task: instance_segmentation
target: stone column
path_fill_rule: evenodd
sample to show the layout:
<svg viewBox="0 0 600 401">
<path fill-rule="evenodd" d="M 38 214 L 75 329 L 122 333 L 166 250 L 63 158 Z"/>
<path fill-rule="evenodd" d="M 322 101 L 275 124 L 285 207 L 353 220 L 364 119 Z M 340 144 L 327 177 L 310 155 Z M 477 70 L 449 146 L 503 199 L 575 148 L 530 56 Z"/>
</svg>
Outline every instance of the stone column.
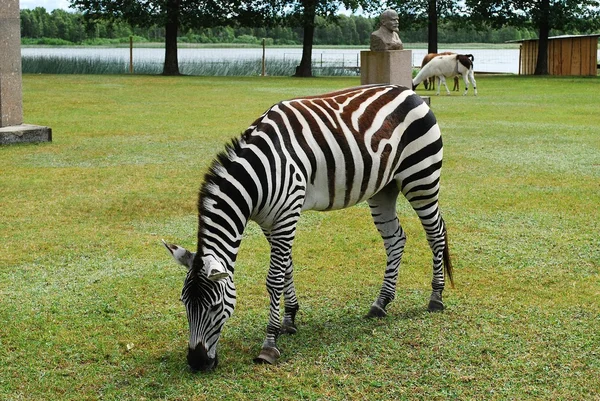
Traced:
<svg viewBox="0 0 600 401">
<path fill-rule="evenodd" d="M 19 0 L 0 0 L 0 144 L 24 142 L 34 142 L 51 141 L 51 128 L 23 124 L 22 89 L 21 55 L 20 42 L 20 13 Z"/>
<path fill-rule="evenodd" d="M 392 84 L 404 86 L 410 89 L 412 88 L 412 50 L 387 50 L 385 51 L 361 51 L 361 85 L 374 84 Z M 427 105 L 431 105 L 431 101 L 429 96 L 420 96 Z"/>
<path fill-rule="evenodd" d="M 0 127 L 3 127 L 22 124 L 22 99 L 21 76 L 20 30 L 20 13 L 18 0 L 3 0 L 0 6 L 0 54 L 3 54 L 0 58 L 0 112 L 1 116 Z"/>
<path fill-rule="evenodd" d="M 412 50 L 388 50 L 386 51 L 361 51 L 361 84 L 392 84 L 401 85 L 410 88 L 412 87 Z"/>
</svg>

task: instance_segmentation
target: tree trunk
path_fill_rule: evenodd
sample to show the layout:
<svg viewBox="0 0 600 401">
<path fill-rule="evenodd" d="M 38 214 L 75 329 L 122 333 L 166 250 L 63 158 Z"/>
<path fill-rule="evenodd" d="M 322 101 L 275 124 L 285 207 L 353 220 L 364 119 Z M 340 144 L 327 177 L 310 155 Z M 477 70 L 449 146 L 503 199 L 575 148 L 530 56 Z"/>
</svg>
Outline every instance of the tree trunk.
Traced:
<svg viewBox="0 0 600 401">
<path fill-rule="evenodd" d="M 312 77 L 312 51 L 315 27 L 316 4 L 316 0 L 307 0 L 302 2 L 304 6 L 303 37 L 303 50 L 300 65 L 296 67 L 295 77 Z"/>
<path fill-rule="evenodd" d="M 165 58 L 163 70 L 163 75 L 180 75 L 178 64 L 177 36 L 179 24 L 180 0 L 169 0 L 167 6 L 167 21 L 165 27 Z"/>
<path fill-rule="evenodd" d="M 549 13 L 550 11 L 549 0 L 542 0 L 540 7 L 541 14 L 539 24 L 538 54 L 534 75 L 548 75 L 548 40 L 550 28 L 549 25 Z"/>
<path fill-rule="evenodd" d="M 435 0 L 428 0 L 428 53 L 438 53 L 438 32 L 437 9 Z"/>
</svg>

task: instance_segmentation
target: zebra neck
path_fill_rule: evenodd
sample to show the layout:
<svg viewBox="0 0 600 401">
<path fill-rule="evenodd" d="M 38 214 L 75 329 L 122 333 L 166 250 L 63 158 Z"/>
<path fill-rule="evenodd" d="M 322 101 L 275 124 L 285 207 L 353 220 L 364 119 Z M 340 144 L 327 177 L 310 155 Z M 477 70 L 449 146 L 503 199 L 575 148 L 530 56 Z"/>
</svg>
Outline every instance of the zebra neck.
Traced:
<svg viewBox="0 0 600 401">
<path fill-rule="evenodd" d="M 198 247 L 198 252 L 204 256 L 211 255 L 222 262 L 232 273 L 244 230 L 249 220 L 254 203 L 248 199 L 246 190 L 247 184 L 243 185 L 236 177 L 235 171 L 228 171 L 222 164 L 212 166 L 210 171 L 205 178 L 205 182 L 201 189 L 198 208 L 199 212 Z"/>
</svg>

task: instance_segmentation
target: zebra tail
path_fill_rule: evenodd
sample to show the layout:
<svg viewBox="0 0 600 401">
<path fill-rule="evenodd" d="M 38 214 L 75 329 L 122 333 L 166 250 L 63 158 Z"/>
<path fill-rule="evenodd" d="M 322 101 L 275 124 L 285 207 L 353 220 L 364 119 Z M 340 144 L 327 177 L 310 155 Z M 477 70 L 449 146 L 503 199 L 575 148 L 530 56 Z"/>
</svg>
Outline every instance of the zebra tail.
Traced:
<svg viewBox="0 0 600 401">
<path fill-rule="evenodd" d="M 443 252 L 443 263 L 445 271 L 445 273 L 449 280 L 451 285 L 451 288 L 455 288 L 453 278 L 453 271 L 450 254 L 449 249 L 448 239 L 447 232 L 444 233 L 445 241 L 445 246 Z"/>
</svg>

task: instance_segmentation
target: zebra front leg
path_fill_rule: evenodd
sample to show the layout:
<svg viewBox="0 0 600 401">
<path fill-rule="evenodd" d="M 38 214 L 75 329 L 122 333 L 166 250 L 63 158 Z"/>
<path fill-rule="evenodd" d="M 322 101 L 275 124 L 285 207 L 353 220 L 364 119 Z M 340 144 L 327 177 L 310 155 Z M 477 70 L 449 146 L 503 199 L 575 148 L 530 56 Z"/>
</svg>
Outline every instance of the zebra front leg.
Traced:
<svg viewBox="0 0 600 401">
<path fill-rule="evenodd" d="M 282 224 L 280 232 L 273 230 L 266 235 L 271 245 L 271 252 L 269 272 L 268 272 L 266 284 L 270 299 L 270 306 L 269 321 L 267 327 L 266 337 L 259 355 L 253 361 L 257 363 L 263 363 L 274 364 L 281 355 L 276 343 L 278 336 L 282 331 L 282 327 L 280 313 L 280 304 L 281 298 L 286 288 L 286 305 L 290 304 L 286 311 L 287 318 L 283 323 L 288 325 L 288 329 L 295 328 L 294 323 L 295 313 L 297 309 L 297 302 L 294 303 L 295 297 L 295 291 L 291 277 L 293 269 L 291 254 L 292 246 L 295 233 L 295 226 L 299 215 L 298 211 Z"/>
<path fill-rule="evenodd" d="M 406 240 L 406 236 L 400 224 L 396 214 L 396 200 L 399 192 L 394 181 L 380 192 L 368 200 L 373 220 L 383 240 L 386 251 L 387 259 L 387 263 L 383 283 L 378 297 L 369 310 L 367 317 L 383 317 L 387 315 L 386 308 L 389 303 L 394 299 L 395 295 L 400 263 L 404 250 Z"/>
<path fill-rule="evenodd" d="M 294 284 L 293 273 L 293 262 L 291 256 L 290 256 L 288 265 L 285 270 L 285 275 L 283 292 L 285 303 L 284 316 L 280 332 L 280 334 L 294 334 L 298 331 L 295 325 L 295 317 L 299 308 Z M 271 234 L 269 230 L 263 230 L 263 232 L 270 245 L 273 246 L 271 239 Z"/>
<path fill-rule="evenodd" d="M 284 272 L 279 263 L 274 262 L 275 255 L 272 250 L 271 257 L 271 264 L 267 278 L 267 289 L 270 299 L 270 305 L 269 320 L 266 332 L 266 337 L 263 343 L 262 348 L 259 354 L 254 360 L 255 363 L 263 363 L 274 364 L 281 354 L 277 346 L 276 342 L 281 330 L 280 315 L 280 299 L 283 292 L 284 282 Z"/>
</svg>

